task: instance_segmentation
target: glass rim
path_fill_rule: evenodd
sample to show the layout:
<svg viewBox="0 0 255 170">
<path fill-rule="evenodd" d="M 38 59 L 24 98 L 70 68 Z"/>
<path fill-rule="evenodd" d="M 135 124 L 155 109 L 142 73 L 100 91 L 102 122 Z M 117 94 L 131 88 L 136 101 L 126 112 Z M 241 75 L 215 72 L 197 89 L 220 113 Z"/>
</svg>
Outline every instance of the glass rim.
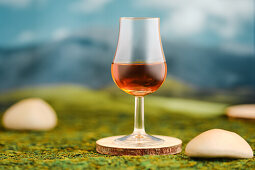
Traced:
<svg viewBox="0 0 255 170">
<path fill-rule="evenodd" d="M 120 20 L 155 20 L 153 19 L 158 20 L 161 18 L 157 17 L 120 17 Z"/>
</svg>

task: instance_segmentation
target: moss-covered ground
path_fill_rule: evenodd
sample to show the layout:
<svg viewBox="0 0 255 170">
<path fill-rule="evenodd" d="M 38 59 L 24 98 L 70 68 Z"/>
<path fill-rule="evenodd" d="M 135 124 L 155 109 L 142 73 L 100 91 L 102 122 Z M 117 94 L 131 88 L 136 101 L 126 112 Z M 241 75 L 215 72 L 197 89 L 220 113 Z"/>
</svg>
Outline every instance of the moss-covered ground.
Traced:
<svg viewBox="0 0 255 170">
<path fill-rule="evenodd" d="M 95 141 L 100 138 L 114 135 L 118 135 L 131 133 L 133 124 L 133 97 L 123 93 L 117 94 L 106 91 L 95 91 L 80 87 L 74 86 L 56 86 L 54 87 L 42 87 L 18 90 L 0 95 L 0 109 L 1 115 L 4 113 L 5 109 L 18 100 L 29 97 L 41 97 L 51 104 L 56 111 L 59 119 L 58 125 L 54 130 L 46 132 L 18 131 L 13 131 L 5 130 L 1 124 L 0 133 L 0 168 L 5 169 L 31 168 L 46 169 L 123 169 L 175 169 L 184 168 L 188 169 L 192 168 L 196 169 L 200 168 L 207 169 L 228 169 L 232 168 L 241 169 L 251 169 L 255 167 L 255 159 L 195 159 L 185 156 L 183 152 L 177 155 L 157 156 L 111 156 L 99 154 L 95 151 Z M 160 97 L 156 95 L 146 96 L 145 110 L 146 128 L 148 133 L 152 134 L 165 135 L 177 137 L 183 140 L 183 151 L 188 141 L 200 133 L 209 129 L 216 128 L 220 128 L 233 131 L 239 134 L 255 149 L 255 122 L 244 120 L 229 120 L 224 114 L 224 109 L 228 104 L 212 103 L 183 99 Z"/>
</svg>

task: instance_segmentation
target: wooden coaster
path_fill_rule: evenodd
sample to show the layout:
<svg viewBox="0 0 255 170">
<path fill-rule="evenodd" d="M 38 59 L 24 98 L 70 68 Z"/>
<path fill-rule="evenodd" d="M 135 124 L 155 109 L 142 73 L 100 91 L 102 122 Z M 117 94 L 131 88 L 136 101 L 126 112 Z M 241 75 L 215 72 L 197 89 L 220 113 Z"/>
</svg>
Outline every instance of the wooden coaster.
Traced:
<svg viewBox="0 0 255 170">
<path fill-rule="evenodd" d="M 141 147 L 124 147 L 119 145 L 114 142 L 115 139 L 122 137 L 123 136 L 115 136 L 103 138 L 96 141 L 96 151 L 102 154 L 115 155 L 163 155 L 176 154 L 181 152 L 182 148 L 182 142 L 180 139 L 172 137 L 155 135 L 153 136 L 163 139 L 164 141 L 163 143 L 158 145 L 159 146 Z"/>
</svg>

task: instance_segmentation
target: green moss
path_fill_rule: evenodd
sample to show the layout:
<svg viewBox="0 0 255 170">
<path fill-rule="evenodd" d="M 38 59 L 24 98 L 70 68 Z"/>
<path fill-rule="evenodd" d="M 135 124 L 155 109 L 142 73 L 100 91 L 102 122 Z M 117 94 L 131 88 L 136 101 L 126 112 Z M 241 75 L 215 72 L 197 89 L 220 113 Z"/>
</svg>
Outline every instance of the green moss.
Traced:
<svg viewBox="0 0 255 170">
<path fill-rule="evenodd" d="M 200 168 L 209 169 L 224 169 L 233 168 L 252 169 L 255 165 L 255 159 L 193 159 L 185 156 L 183 152 L 177 155 L 157 156 L 111 156 L 98 154 L 95 150 L 95 141 L 100 138 L 114 135 L 127 134 L 132 131 L 133 121 L 133 98 L 123 93 L 117 95 L 107 91 L 93 91 L 82 87 L 74 86 L 59 86 L 55 87 L 46 87 L 25 89 L 5 94 L 0 96 L 1 114 L 9 106 L 13 103 L 23 98 L 32 97 L 41 97 L 50 103 L 57 112 L 59 120 L 58 126 L 53 130 L 48 132 L 8 131 L 0 127 L 0 168 L 4 169 L 11 168 L 15 169 L 20 168 L 36 168 L 40 169 L 44 168 L 65 169 L 74 168 L 81 169 L 86 168 L 95 169 L 99 168 L 106 169 L 166 169 L 170 167 L 173 169 L 185 168 L 186 169 L 196 169 Z M 184 144 L 183 149 L 184 149 L 188 141 L 203 131 L 214 128 L 220 128 L 236 132 L 246 139 L 255 150 L 255 129 L 254 122 L 242 120 L 229 120 L 223 114 L 226 104 L 212 103 L 189 100 L 170 98 L 162 98 L 154 96 L 148 96 L 146 100 L 146 128 L 149 133 L 154 134 L 173 136 L 182 139 Z"/>
<path fill-rule="evenodd" d="M 157 107 L 163 108 L 170 112 L 174 112 L 175 114 L 179 113 L 180 114 L 187 115 L 199 118 L 204 117 L 211 117 L 218 116 L 224 114 L 224 109 L 228 106 L 227 104 L 219 103 L 215 103 L 203 101 L 194 100 L 188 99 L 176 98 L 156 97 L 149 97 L 147 103 L 154 106 L 159 106 Z"/>
</svg>

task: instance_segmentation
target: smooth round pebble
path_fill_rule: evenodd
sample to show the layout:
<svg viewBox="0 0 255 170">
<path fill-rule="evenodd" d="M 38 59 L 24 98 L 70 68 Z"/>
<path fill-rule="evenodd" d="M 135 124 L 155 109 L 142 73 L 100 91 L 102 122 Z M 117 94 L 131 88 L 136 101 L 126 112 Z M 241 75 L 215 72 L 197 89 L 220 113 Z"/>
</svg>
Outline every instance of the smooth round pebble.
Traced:
<svg viewBox="0 0 255 170">
<path fill-rule="evenodd" d="M 4 113 L 2 121 L 3 121 L 3 125 L 6 129 L 23 130 L 49 130 L 54 128 L 57 124 L 57 117 L 55 112 L 51 106 L 43 100 L 39 98 L 30 98 L 28 99 L 24 99 L 13 105 Z"/>
<path fill-rule="evenodd" d="M 234 118 L 240 118 L 251 119 L 255 119 L 255 104 L 245 104 L 241 105 L 231 106 L 226 109 L 226 112 L 227 116 Z"/>
<path fill-rule="evenodd" d="M 213 129 L 202 133 L 191 140 L 187 145 L 185 149 L 185 153 L 187 156 L 194 157 L 216 158 L 220 157 L 231 158 L 252 158 L 253 156 L 253 151 L 249 144 L 240 136 L 236 133 L 220 129 Z"/>
</svg>

